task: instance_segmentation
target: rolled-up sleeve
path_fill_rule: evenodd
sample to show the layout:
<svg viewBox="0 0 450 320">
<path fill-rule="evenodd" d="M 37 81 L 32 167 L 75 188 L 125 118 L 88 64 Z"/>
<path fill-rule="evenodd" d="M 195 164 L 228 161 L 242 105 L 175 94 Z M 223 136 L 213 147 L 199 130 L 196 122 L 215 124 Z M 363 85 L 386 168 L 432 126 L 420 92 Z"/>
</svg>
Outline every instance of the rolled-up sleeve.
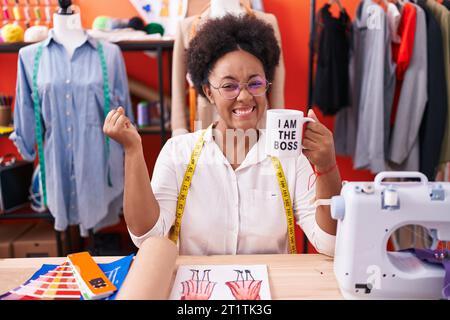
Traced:
<svg viewBox="0 0 450 320">
<path fill-rule="evenodd" d="M 30 79 L 31 79 L 27 73 L 22 52 L 19 53 L 16 89 L 16 96 L 14 108 L 14 132 L 10 135 L 9 139 L 13 141 L 22 157 L 26 160 L 33 161 L 35 157 L 35 143 L 36 139 L 35 130 L 35 120 L 33 102 L 31 97 L 32 93 Z"/>
<path fill-rule="evenodd" d="M 176 174 L 172 139 L 169 139 L 162 149 L 156 161 L 151 182 L 151 186 L 155 197 L 158 202 L 160 210 L 160 214 L 155 226 L 142 236 L 136 236 L 128 229 L 131 238 L 134 244 L 139 248 L 145 239 L 154 236 L 168 236 L 169 231 L 175 220 L 175 213 L 178 195 L 178 187 Z"/>
<path fill-rule="evenodd" d="M 303 154 L 298 160 L 297 165 L 295 193 L 294 196 L 294 213 L 297 223 L 302 229 L 316 250 L 320 253 L 330 256 L 334 256 L 335 242 L 336 236 L 329 234 L 320 228 L 316 220 L 316 209 L 314 205 L 316 191 L 315 182 L 312 186 L 308 186 L 310 178 L 314 179 L 312 167 L 306 157 Z"/>
</svg>

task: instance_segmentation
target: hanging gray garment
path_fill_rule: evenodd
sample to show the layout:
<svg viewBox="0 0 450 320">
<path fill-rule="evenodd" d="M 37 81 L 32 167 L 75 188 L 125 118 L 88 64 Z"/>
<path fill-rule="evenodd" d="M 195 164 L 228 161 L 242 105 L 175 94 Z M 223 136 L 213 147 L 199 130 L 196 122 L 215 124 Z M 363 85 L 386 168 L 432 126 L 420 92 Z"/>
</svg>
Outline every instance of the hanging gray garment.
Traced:
<svg viewBox="0 0 450 320">
<path fill-rule="evenodd" d="M 337 114 L 335 126 L 335 141 L 337 154 L 349 155 L 353 156 L 355 169 L 369 169 L 374 173 L 386 170 L 385 157 L 388 150 L 389 122 L 395 87 L 395 65 L 392 60 L 391 43 L 391 38 L 385 13 L 381 7 L 371 0 L 363 0 L 357 10 L 356 18 L 353 24 L 353 46 L 350 67 L 350 78 L 352 90 L 352 105 Z"/>
<path fill-rule="evenodd" d="M 413 51 L 409 66 L 405 74 L 403 83 L 400 94 L 395 121 L 391 134 L 390 145 L 389 160 L 394 163 L 390 165 L 397 170 L 419 171 L 419 131 L 426 104 L 428 98 L 427 89 L 427 45 L 426 22 L 425 13 L 421 7 L 415 5 L 416 9 L 416 29 L 414 39 Z"/>
<path fill-rule="evenodd" d="M 358 114 L 357 101 L 359 101 L 359 96 L 362 72 L 360 71 L 361 63 L 358 58 L 362 56 L 355 55 L 354 52 L 358 51 L 360 43 L 359 38 L 360 31 L 353 23 L 352 28 L 352 40 L 349 65 L 349 107 L 344 108 L 337 113 L 335 117 L 334 133 L 335 149 L 337 154 L 354 157 L 356 145 L 356 139 L 358 119 Z"/>
</svg>

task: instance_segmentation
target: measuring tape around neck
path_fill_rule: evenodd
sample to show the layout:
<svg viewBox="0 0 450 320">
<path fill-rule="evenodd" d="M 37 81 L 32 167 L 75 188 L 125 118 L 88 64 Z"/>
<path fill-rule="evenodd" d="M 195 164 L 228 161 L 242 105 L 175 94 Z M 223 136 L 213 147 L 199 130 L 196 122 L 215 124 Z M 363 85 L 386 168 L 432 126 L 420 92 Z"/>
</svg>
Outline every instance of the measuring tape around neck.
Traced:
<svg viewBox="0 0 450 320">
<path fill-rule="evenodd" d="M 41 119 L 40 103 L 37 80 L 39 68 L 39 66 L 43 51 L 43 45 L 41 44 L 37 49 L 34 61 L 32 80 L 32 92 L 35 120 L 35 127 L 39 162 L 40 168 L 40 174 L 43 193 L 43 197 L 44 205 L 47 206 L 47 196 L 46 181 L 45 166 L 43 146 L 43 131 Z M 107 67 L 102 44 L 98 41 L 97 49 L 100 59 L 102 71 L 104 103 L 104 119 L 106 116 L 110 110 L 110 102 L 109 87 Z M 110 144 L 109 137 L 105 136 L 105 149 L 108 174 L 108 185 L 112 188 L 112 183 L 110 173 L 110 167 L 108 162 L 110 151 Z"/>
<path fill-rule="evenodd" d="M 276 172 L 276 174 L 279 185 L 283 200 L 287 222 L 288 230 L 288 237 L 290 249 L 290 253 L 293 254 L 297 253 L 295 237 L 294 223 L 294 219 L 292 203 L 289 191 L 283 169 L 280 160 L 276 157 L 271 157 L 271 160 Z"/>
<path fill-rule="evenodd" d="M 181 227 L 182 216 L 183 216 L 186 200 L 189 188 L 191 184 L 194 172 L 202 149 L 204 144 L 204 136 L 207 130 L 211 129 L 212 125 L 207 129 L 202 131 L 200 136 L 196 143 L 186 170 L 184 176 L 182 184 L 180 190 L 177 202 L 176 209 L 176 216 L 175 223 L 171 230 L 169 237 L 174 243 L 177 243 Z"/>
<path fill-rule="evenodd" d="M 211 124 L 206 130 L 203 130 L 196 143 L 186 170 L 180 190 L 177 202 L 175 222 L 169 234 L 169 238 L 175 243 L 178 241 L 181 227 L 181 223 L 188 193 L 196 167 L 198 160 L 204 144 L 204 136 L 207 130 L 213 129 Z M 286 216 L 288 228 L 288 236 L 290 251 L 291 255 L 297 253 L 295 237 L 293 208 L 290 195 L 284 173 L 279 159 L 275 157 L 270 157 L 275 170 L 283 200 Z"/>
</svg>

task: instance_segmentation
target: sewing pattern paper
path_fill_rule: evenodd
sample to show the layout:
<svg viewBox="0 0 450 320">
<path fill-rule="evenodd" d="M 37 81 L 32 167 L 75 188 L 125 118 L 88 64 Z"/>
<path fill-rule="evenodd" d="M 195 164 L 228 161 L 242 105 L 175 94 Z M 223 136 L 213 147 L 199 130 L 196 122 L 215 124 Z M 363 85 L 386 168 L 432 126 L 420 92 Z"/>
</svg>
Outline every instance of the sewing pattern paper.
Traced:
<svg viewBox="0 0 450 320">
<path fill-rule="evenodd" d="M 267 267 L 266 265 L 180 265 L 178 269 L 169 299 L 172 300 L 270 300 L 271 298 Z"/>
</svg>

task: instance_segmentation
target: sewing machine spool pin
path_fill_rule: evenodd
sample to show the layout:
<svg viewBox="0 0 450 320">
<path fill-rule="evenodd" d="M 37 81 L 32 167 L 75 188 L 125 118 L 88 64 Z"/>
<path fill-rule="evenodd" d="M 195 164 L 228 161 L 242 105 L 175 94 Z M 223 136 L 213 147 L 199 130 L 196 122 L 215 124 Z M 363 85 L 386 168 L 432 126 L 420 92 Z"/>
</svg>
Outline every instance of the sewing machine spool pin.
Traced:
<svg viewBox="0 0 450 320">
<path fill-rule="evenodd" d="M 399 195 L 396 189 L 393 185 L 389 185 L 386 189 L 383 190 L 381 194 L 382 198 L 382 209 L 393 210 L 401 209 L 400 208 L 400 202 Z"/>
</svg>

